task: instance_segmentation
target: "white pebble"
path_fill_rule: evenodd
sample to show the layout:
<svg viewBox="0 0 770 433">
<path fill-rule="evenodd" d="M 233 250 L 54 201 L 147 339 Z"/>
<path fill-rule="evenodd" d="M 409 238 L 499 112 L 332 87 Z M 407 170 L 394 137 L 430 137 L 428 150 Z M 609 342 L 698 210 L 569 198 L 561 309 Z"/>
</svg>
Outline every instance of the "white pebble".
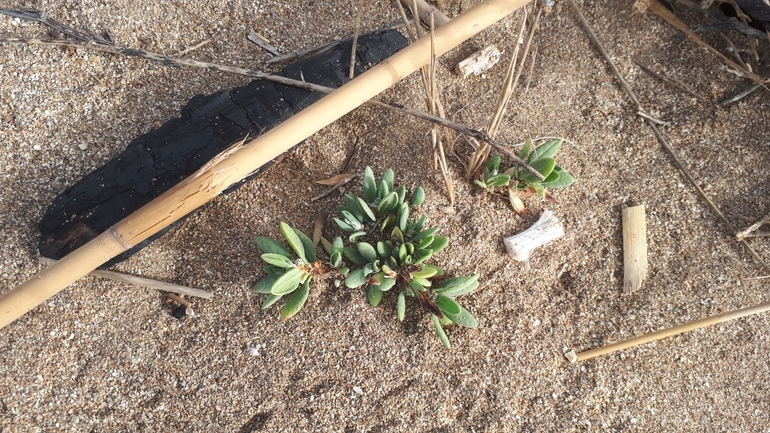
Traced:
<svg viewBox="0 0 770 433">
<path fill-rule="evenodd" d="M 253 347 L 249 349 L 249 352 L 251 356 L 257 356 L 259 353 L 259 349 L 254 347 Z"/>
<path fill-rule="evenodd" d="M 358 386 L 354 386 L 353 389 L 358 395 L 363 395 L 364 393 L 364 391 Z"/>
<path fill-rule="evenodd" d="M 78 148 L 81 150 L 87 150 L 89 146 L 85 143 L 80 143 L 82 144 L 78 144 Z"/>
</svg>

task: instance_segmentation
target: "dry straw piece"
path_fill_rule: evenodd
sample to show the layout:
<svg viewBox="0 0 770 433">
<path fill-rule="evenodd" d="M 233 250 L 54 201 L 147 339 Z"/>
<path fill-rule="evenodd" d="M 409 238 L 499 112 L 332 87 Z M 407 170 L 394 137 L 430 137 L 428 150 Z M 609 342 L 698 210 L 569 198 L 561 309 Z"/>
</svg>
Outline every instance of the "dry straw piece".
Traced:
<svg viewBox="0 0 770 433">
<path fill-rule="evenodd" d="M 240 148 L 203 173 L 199 173 L 195 182 L 182 182 L 57 263 L 0 297 L 0 327 L 4 327 L 97 267 L 141 242 L 211 200 L 227 188 L 305 139 L 428 63 L 431 59 L 431 39 L 425 38 L 409 46 L 299 113 Z M 526 4 L 527 0 L 485 0 L 436 30 L 433 43 L 435 54 L 441 55 Z"/>
</svg>

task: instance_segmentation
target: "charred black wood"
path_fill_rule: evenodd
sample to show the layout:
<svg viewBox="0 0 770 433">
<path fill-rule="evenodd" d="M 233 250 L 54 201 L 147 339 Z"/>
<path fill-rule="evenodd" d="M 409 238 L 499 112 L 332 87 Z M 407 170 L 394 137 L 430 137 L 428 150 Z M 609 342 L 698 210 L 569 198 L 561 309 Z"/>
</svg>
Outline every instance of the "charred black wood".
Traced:
<svg viewBox="0 0 770 433">
<path fill-rule="evenodd" d="M 270 129 L 321 98 L 323 94 L 262 80 L 256 80 L 244 86 L 210 95 L 197 95 L 183 108 L 180 116 L 167 122 L 159 128 L 133 140 L 119 156 L 86 176 L 54 199 L 39 224 L 40 235 L 39 250 L 42 256 L 60 259 L 168 190 L 232 144 L 247 137 L 254 137 Z M 286 66 L 280 75 L 330 87 L 338 87 L 348 81 L 347 74 L 350 59 L 351 43 L 347 42 L 329 52 L 304 59 Z M 406 38 L 392 29 L 360 36 L 356 52 L 356 74 L 360 73 L 390 56 L 407 44 Z M 167 229 L 110 262 L 122 261 L 167 231 Z M 245 180 L 230 189 L 241 186 Z"/>
</svg>

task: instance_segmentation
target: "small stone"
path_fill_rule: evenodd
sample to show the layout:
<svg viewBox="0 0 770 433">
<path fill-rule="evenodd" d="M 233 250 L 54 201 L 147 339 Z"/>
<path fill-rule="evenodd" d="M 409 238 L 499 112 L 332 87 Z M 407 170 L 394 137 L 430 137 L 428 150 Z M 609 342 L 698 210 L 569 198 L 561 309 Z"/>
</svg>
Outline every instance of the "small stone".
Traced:
<svg viewBox="0 0 770 433">
<path fill-rule="evenodd" d="M 82 144 L 78 144 L 78 148 L 81 150 L 87 150 L 89 146 L 85 143 L 80 143 Z"/>
<path fill-rule="evenodd" d="M 254 347 L 251 347 L 249 350 L 249 354 L 253 357 L 258 355 L 259 353 L 259 349 Z"/>
<path fill-rule="evenodd" d="M 358 386 L 354 386 L 353 388 L 354 392 L 355 392 L 359 395 L 364 395 L 364 391 Z"/>
<path fill-rule="evenodd" d="M 33 149 L 37 151 L 41 150 L 41 146 L 38 144 L 37 144 L 33 146 Z"/>
</svg>

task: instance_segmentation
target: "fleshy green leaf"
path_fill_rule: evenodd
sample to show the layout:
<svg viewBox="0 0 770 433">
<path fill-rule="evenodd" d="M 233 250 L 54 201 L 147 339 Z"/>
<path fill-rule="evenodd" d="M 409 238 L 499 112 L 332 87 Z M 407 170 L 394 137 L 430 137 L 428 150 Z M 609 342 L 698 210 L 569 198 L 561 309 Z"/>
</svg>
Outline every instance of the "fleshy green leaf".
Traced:
<svg viewBox="0 0 770 433">
<path fill-rule="evenodd" d="M 377 244 L 377 251 L 382 257 L 386 258 L 390 256 L 392 251 L 391 247 L 387 243 L 382 241 L 378 241 Z"/>
<path fill-rule="evenodd" d="M 290 259 L 280 254 L 271 253 L 261 254 L 261 259 L 267 263 L 271 265 L 277 266 L 283 268 L 289 268 L 294 266 Z"/>
<path fill-rule="evenodd" d="M 331 254 L 335 253 L 336 252 L 342 252 L 343 248 L 343 243 L 342 238 L 338 236 L 333 240 L 331 250 Z"/>
<path fill-rule="evenodd" d="M 268 275 L 257 282 L 253 289 L 256 292 L 262 294 L 270 294 L 270 290 L 273 284 L 279 277 L 278 275 Z"/>
<path fill-rule="evenodd" d="M 364 215 L 368 217 L 370 221 L 374 221 L 377 219 L 376 218 L 373 212 L 369 206 L 360 198 L 358 198 L 359 205 L 362 209 L 364 211 Z"/>
<path fill-rule="evenodd" d="M 489 178 L 486 182 L 487 187 L 497 187 L 506 186 L 510 181 L 510 176 L 506 174 L 498 174 Z"/>
<path fill-rule="evenodd" d="M 365 237 L 367 233 L 364 231 L 358 231 L 351 234 L 350 234 L 349 238 L 348 238 L 351 243 L 353 243 L 357 242 L 359 238 Z"/>
<path fill-rule="evenodd" d="M 416 277 L 412 274 L 412 281 L 418 284 L 423 287 L 429 287 L 432 285 L 430 281 L 424 278 Z"/>
<path fill-rule="evenodd" d="M 452 348 L 448 338 L 445 333 L 440 322 L 439 318 L 435 315 L 431 313 L 431 318 L 435 329 L 438 336 L 446 348 L 448 349 Z"/>
<path fill-rule="evenodd" d="M 337 251 L 332 254 L 330 258 L 330 262 L 331 266 L 335 268 L 339 268 L 341 266 L 342 262 L 342 256 L 340 251 Z"/>
<path fill-rule="evenodd" d="M 364 242 L 360 242 L 356 244 L 356 246 L 358 251 L 364 259 L 368 262 L 374 262 L 377 258 L 377 253 L 375 249 L 371 244 Z"/>
<path fill-rule="evenodd" d="M 439 229 L 438 227 L 435 227 L 428 229 L 421 232 L 416 235 L 412 238 L 412 241 L 419 241 L 435 234 Z"/>
<path fill-rule="evenodd" d="M 558 173 L 558 177 L 555 181 L 547 182 L 543 182 L 542 186 L 549 188 L 561 188 L 569 186 L 573 184 L 575 180 L 569 173 L 560 166 L 556 166 L 554 169 L 554 173 Z"/>
<path fill-rule="evenodd" d="M 264 253 L 279 254 L 284 256 L 291 259 L 291 253 L 283 245 L 276 241 L 270 238 L 264 237 L 256 237 L 255 242 L 260 250 Z"/>
<path fill-rule="evenodd" d="M 399 200 L 398 202 L 399 204 L 404 203 L 406 191 L 405 185 L 404 187 L 403 185 L 398 188 L 394 191 L 397 193 Z"/>
<path fill-rule="evenodd" d="M 499 166 L 501 161 L 501 157 L 498 155 L 493 155 L 493 156 L 489 158 L 488 163 L 487 161 L 486 169 L 489 174 L 493 176 L 497 174 L 499 170 Z"/>
<path fill-rule="evenodd" d="M 422 250 L 428 248 L 434 240 L 434 236 L 430 236 L 420 241 L 416 247 L 417 250 Z"/>
<path fill-rule="evenodd" d="M 348 275 L 345 280 L 345 285 L 350 288 L 356 288 L 361 286 L 367 282 L 367 276 L 362 269 L 356 269 L 351 271 Z"/>
<path fill-rule="evenodd" d="M 398 245 L 399 244 L 403 244 L 404 240 L 403 232 L 398 228 L 400 227 L 394 227 L 391 233 L 391 240 L 394 244 Z"/>
<path fill-rule="evenodd" d="M 555 160 L 548 158 L 540 158 L 530 163 L 529 165 L 545 177 L 547 177 L 553 170 L 555 166 Z M 542 182 L 535 175 L 527 171 L 523 171 L 521 175 L 521 180 L 531 184 L 532 183 L 537 183 Z"/>
<path fill-rule="evenodd" d="M 362 222 L 364 218 L 364 214 L 358 203 L 357 197 L 349 193 L 344 195 L 344 199 L 346 203 L 346 208 L 340 210 L 340 213 L 344 215 L 341 210 L 346 210 L 349 214 L 353 215 L 355 219 Z"/>
<path fill-rule="evenodd" d="M 469 328 L 474 328 L 478 327 L 478 323 L 474 316 L 462 307 L 458 305 L 459 307 L 459 312 L 456 314 L 452 314 L 442 309 L 445 315 L 456 324 Z"/>
<path fill-rule="evenodd" d="M 280 222 L 280 226 L 281 230 L 289 245 L 299 258 L 306 262 L 307 261 L 302 243 L 299 238 L 294 231 L 291 226 L 290 226 L 284 222 Z"/>
<path fill-rule="evenodd" d="M 390 168 L 389 168 L 385 170 L 385 171 L 379 179 L 380 183 L 383 182 L 387 185 L 388 191 L 393 191 L 394 182 L 394 178 L 395 176 L 394 171 Z"/>
<path fill-rule="evenodd" d="M 409 216 L 409 208 L 406 203 L 402 203 L 398 209 L 397 218 L 397 224 L 402 232 L 406 230 L 406 227 Z"/>
<path fill-rule="evenodd" d="M 384 181 L 380 180 L 378 183 L 377 194 L 377 198 L 380 200 L 389 194 L 391 191 L 388 185 Z"/>
<path fill-rule="evenodd" d="M 521 149 L 519 153 L 519 158 L 525 160 L 526 160 L 530 152 L 532 144 L 530 139 L 527 139 Z"/>
<path fill-rule="evenodd" d="M 443 295 L 437 295 L 435 301 L 436 306 L 444 313 L 448 315 L 455 315 L 460 313 L 460 305 L 455 301 L 451 298 Z"/>
<path fill-rule="evenodd" d="M 262 309 L 266 309 L 273 305 L 276 302 L 283 296 L 281 295 L 269 294 L 266 298 L 261 307 Z"/>
<path fill-rule="evenodd" d="M 434 241 L 431 243 L 430 248 L 434 254 L 440 251 L 447 246 L 449 240 L 447 237 L 441 236 L 434 236 Z"/>
<path fill-rule="evenodd" d="M 280 320 L 282 321 L 292 317 L 302 309 L 308 297 L 310 286 L 310 278 L 301 285 L 299 289 L 294 291 L 282 309 L 280 315 Z"/>
<path fill-rule="evenodd" d="M 479 187 L 483 189 L 487 189 L 487 184 L 480 180 L 474 180 L 474 184 L 475 184 Z"/>
<path fill-rule="evenodd" d="M 306 257 L 309 263 L 317 261 L 316 249 L 315 245 L 311 239 L 307 235 L 300 231 L 294 228 L 295 233 L 300 240 Z"/>
<path fill-rule="evenodd" d="M 369 262 L 361 255 L 361 254 L 358 250 L 347 247 L 343 247 L 343 254 L 352 262 L 357 265 L 363 266 Z"/>
<path fill-rule="evenodd" d="M 433 253 L 433 249 L 422 249 L 417 251 L 417 252 L 413 258 L 412 262 L 415 264 L 420 264 L 431 257 Z"/>
<path fill-rule="evenodd" d="M 272 265 L 268 265 L 263 267 L 263 271 L 268 274 L 271 275 L 281 275 L 285 272 L 285 268 L 277 266 Z"/>
<path fill-rule="evenodd" d="M 391 192 L 385 197 L 381 200 L 378 206 L 377 210 L 378 214 L 382 215 L 389 212 L 393 211 L 398 205 L 398 194 L 395 192 Z"/>
<path fill-rule="evenodd" d="M 467 277 L 458 277 L 447 279 L 434 288 L 435 292 L 445 296 L 453 298 L 471 292 L 477 288 L 479 284 L 478 282 L 479 274 L 474 274 L 473 276 Z"/>
<path fill-rule="evenodd" d="M 435 275 L 434 273 L 433 277 L 439 277 L 444 275 L 444 273 L 443 269 L 437 266 L 433 265 L 422 265 L 423 269 L 429 268 L 435 270 Z"/>
<path fill-rule="evenodd" d="M 402 291 L 400 291 L 397 298 L 397 314 L 399 321 L 403 321 L 405 316 L 405 293 Z"/>
<path fill-rule="evenodd" d="M 379 288 L 379 287 L 374 285 L 370 285 L 367 290 L 367 296 L 368 300 L 372 306 L 378 306 L 383 296 L 383 292 Z"/>
<path fill-rule="evenodd" d="M 533 161 L 543 158 L 549 158 L 554 159 L 556 154 L 560 148 L 563 142 L 562 140 L 551 140 L 541 145 L 536 147 L 533 151 L 530 160 Z"/>
<path fill-rule="evenodd" d="M 425 199 L 425 192 L 423 188 L 418 186 L 413 192 L 411 202 L 412 206 L 416 207 L 420 206 L 424 203 Z"/>
<path fill-rule="evenodd" d="M 363 180 L 363 185 L 362 183 L 364 197 L 367 203 L 373 203 L 376 198 L 376 183 L 371 167 L 366 167 L 364 171 Z"/>
<path fill-rule="evenodd" d="M 411 273 L 412 277 L 420 278 L 424 278 L 425 279 L 430 278 L 436 275 L 437 271 L 437 269 L 433 267 L 427 266 L 425 266 L 420 270 L 416 272 Z"/>
<path fill-rule="evenodd" d="M 396 281 L 395 279 L 389 278 L 385 278 L 378 286 L 379 290 L 383 292 L 390 290 L 395 285 Z"/>
<path fill-rule="evenodd" d="M 344 231 L 350 233 L 355 232 L 354 228 L 345 222 L 344 222 L 338 218 L 334 217 L 333 219 L 338 226 Z"/>
<path fill-rule="evenodd" d="M 293 291 L 297 288 L 304 277 L 305 277 L 305 273 L 300 268 L 292 268 L 282 275 L 275 281 L 270 290 L 271 294 L 278 295 L 284 295 Z"/>
</svg>

